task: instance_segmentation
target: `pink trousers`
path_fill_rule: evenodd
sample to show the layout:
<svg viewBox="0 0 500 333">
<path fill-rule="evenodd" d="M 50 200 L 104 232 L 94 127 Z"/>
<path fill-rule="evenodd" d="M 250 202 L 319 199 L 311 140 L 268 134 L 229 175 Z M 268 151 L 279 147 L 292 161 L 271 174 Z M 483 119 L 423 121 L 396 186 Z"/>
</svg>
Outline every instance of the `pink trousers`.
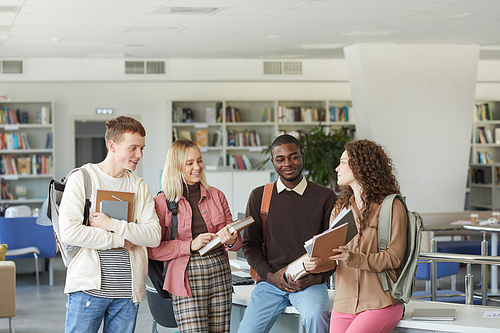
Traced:
<svg viewBox="0 0 500 333">
<path fill-rule="evenodd" d="M 381 309 L 372 310 L 368 310 L 355 314 L 345 314 L 332 310 L 330 326 L 330 333 L 364 333 L 368 332 L 373 333 L 388 333 L 392 331 L 402 317 L 403 313 L 403 309 L 401 304 L 397 304 L 395 305 L 391 305 Z"/>
</svg>

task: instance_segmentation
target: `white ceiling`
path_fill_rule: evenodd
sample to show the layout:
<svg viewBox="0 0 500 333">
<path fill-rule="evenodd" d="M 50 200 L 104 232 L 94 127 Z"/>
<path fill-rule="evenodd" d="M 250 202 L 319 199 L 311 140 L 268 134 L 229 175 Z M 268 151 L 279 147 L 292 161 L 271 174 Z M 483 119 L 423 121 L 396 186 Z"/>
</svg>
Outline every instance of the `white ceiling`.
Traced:
<svg viewBox="0 0 500 333">
<path fill-rule="evenodd" d="M 41 57 L 100 58 L 255 58 L 343 58 L 342 46 L 356 43 L 396 43 L 407 44 L 440 43 L 481 45 L 481 59 L 500 59 L 500 0 L 213 0 L 0 0 L 0 58 Z M 219 9 L 209 14 L 171 14 L 180 7 L 211 7 Z"/>
</svg>

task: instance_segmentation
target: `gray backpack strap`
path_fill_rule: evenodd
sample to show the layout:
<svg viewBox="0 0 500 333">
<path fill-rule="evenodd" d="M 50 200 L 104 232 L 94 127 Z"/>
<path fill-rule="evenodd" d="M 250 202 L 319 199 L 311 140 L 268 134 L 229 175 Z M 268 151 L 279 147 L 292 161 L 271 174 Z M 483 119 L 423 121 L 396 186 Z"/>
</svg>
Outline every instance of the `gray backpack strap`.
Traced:
<svg viewBox="0 0 500 333">
<path fill-rule="evenodd" d="M 85 168 L 82 167 L 78 168 L 81 172 L 82 172 L 84 180 L 85 195 L 85 199 L 88 200 L 90 200 L 92 193 L 92 185 L 90 176 L 88 172 Z"/>
<path fill-rule="evenodd" d="M 379 253 L 386 250 L 391 238 L 392 216 L 392 208 L 394 199 L 399 195 L 397 194 L 389 194 L 384 200 L 381 207 L 378 223 L 377 237 L 378 239 L 378 247 Z M 385 291 L 389 290 L 387 279 L 387 271 L 380 272 L 383 289 Z"/>
<path fill-rule="evenodd" d="M 70 173 L 63 179 L 63 183 L 66 184 L 67 180 L 72 174 L 76 172 L 81 171 L 82 175 L 83 175 L 85 194 L 85 199 L 84 214 L 83 225 L 89 226 L 89 222 L 91 202 L 90 200 L 92 193 L 92 185 L 90 176 L 88 172 L 85 168 L 81 167 L 71 170 Z"/>
</svg>

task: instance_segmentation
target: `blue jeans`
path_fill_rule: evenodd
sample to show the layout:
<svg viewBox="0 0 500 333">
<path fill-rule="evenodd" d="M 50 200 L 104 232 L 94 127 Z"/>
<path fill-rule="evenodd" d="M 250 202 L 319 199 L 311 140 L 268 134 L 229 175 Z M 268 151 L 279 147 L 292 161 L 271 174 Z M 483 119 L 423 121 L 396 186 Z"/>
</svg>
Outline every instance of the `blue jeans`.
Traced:
<svg viewBox="0 0 500 333">
<path fill-rule="evenodd" d="M 89 333 L 93 332 L 97 333 L 102 322 L 104 321 L 103 333 L 111 333 L 117 332 L 124 333 L 133 333 L 135 329 L 139 303 L 134 303 L 131 299 L 109 298 L 95 297 L 82 292 L 70 293 L 68 297 L 65 328 L 65 333 Z"/>
<path fill-rule="evenodd" d="M 319 284 L 311 286 L 304 290 L 293 293 L 285 292 L 266 282 L 261 282 L 256 285 L 251 297 L 251 301 L 245 312 L 243 319 L 240 323 L 238 333 L 248 333 L 269 332 L 283 310 L 288 306 L 292 305 L 297 309 L 301 316 L 302 323 L 306 328 L 308 333 L 323 333 L 329 331 L 329 323 L 330 315 L 328 310 L 329 300 L 327 288 L 326 284 Z"/>
</svg>

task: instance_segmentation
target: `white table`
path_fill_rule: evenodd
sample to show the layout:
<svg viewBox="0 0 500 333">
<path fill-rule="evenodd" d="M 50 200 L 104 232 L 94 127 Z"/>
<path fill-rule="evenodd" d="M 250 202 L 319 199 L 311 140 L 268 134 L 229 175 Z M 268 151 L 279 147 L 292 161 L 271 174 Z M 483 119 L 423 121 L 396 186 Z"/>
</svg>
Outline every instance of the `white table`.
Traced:
<svg viewBox="0 0 500 333">
<path fill-rule="evenodd" d="M 461 304 L 438 302 L 415 300 L 411 300 L 406 306 L 405 315 L 397 325 L 394 332 L 461 332 L 465 333 L 476 332 L 487 333 L 500 332 L 500 318 L 481 318 L 486 311 L 491 311 L 500 312 L 500 308 L 488 306 L 465 305 Z M 456 309 L 456 321 L 415 321 L 410 318 L 414 308 L 452 308 Z"/>
<path fill-rule="evenodd" d="M 393 332 L 457 332 L 468 333 L 472 332 L 491 333 L 500 333 L 500 318 L 481 318 L 485 311 L 491 311 L 500 312 L 500 307 L 467 305 L 439 302 L 412 300 L 405 306 L 405 315 L 400 321 Z M 415 321 L 410 318 L 414 308 L 452 308 L 456 309 L 457 317 L 455 321 L 444 322 L 436 321 Z M 251 293 L 254 288 L 253 284 L 248 286 L 234 286 L 233 305 L 240 307 L 246 307 L 250 303 Z M 297 310 L 293 307 L 286 307 L 282 315 L 288 317 L 298 332 L 304 332 L 305 330 L 300 323 L 300 319 Z M 334 295 L 334 291 L 329 291 L 330 305 L 329 309 L 332 310 Z M 243 313 L 239 313 L 232 317 L 232 321 L 241 320 Z M 275 330 L 273 326 L 272 332 L 289 332 L 291 329 Z M 232 326 L 237 328 L 239 323 L 232 322 Z M 236 329 L 232 329 L 231 332 L 236 332 Z"/>
</svg>

